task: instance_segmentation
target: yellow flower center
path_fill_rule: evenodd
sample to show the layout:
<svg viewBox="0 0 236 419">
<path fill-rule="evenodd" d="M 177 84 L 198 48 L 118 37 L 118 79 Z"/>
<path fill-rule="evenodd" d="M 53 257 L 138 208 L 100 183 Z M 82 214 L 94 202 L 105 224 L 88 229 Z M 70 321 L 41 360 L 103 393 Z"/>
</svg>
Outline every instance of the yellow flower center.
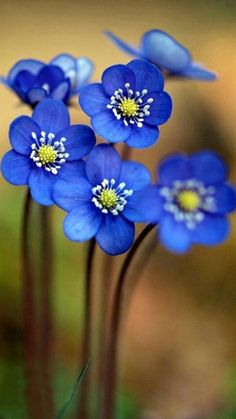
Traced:
<svg viewBox="0 0 236 419">
<path fill-rule="evenodd" d="M 38 155 L 40 160 L 43 165 L 50 163 L 54 163 L 56 159 L 57 155 L 57 153 L 53 147 L 49 145 L 44 145 L 42 146 L 41 146 L 38 152 Z"/>
<path fill-rule="evenodd" d="M 114 190 L 107 190 L 107 189 L 102 191 L 99 199 L 104 208 L 108 208 L 107 209 L 114 207 L 117 204 L 118 200 L 117 196 Z"/>
<path fill-rule="evenodd" d="M 201 202 L 201 198 L 197 192 L 190 190 L 183 190 L 178 194 L 177 201 L 180 206 L 183 210 L 188 211 L 190 212 L 195 210 L 199 207 Z"/>
<path fill-rule="evenodd" d="M 120 102 L 119 108 L 124 116 L 130 117 L 133 116 L 137 115 L 137 112 L 139 108 L 139 106 L 135 101 L 134 99 L 126 98 L 124 98 L 121 103 Z"/>
</svg>

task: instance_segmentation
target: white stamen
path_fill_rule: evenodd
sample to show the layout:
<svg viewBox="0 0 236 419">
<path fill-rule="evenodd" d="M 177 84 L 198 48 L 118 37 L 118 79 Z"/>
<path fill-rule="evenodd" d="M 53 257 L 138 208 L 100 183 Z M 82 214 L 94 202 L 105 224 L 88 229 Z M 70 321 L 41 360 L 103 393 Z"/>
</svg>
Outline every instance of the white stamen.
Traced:
<svg viewBox="0 0 236 419">
<path fill-rule="evenodd" d="M 211 186 L 206 187 L 203 183 L 195 179 L 189 179 L 185 181 L 174 181 L 172 186 L 169 187 L 163 186 L 160 191 L 161 196 L 163 196 L 165 200 L 164 209 L 168 212 L 172 213 L 176 221 L 185 223 L 186 227 L 191 230 L 195 229 L 198 223 L 200 223 L 204 220 L 205 216 L 205 212 L 215 213 L 216 209 L 216 201 L 214 195 L 215 191 L 215 187 Z M 197 193 L 200 199 L 198 207 L 192 211 L 183 209 L 180 205 L 178 201 L 178 195 L 183 191 L 192 191 Z"/>
<path fill-rule="evenodd" d="M 133 194 L 133 189 L 125 189 L 126 185 L 125 182 L 121 182 L 116 187 L 116 182 L 113 178 L 110 180 L 104 178 L 100 185 L 96 185 L 96 186 L 92 188 L 92 192 L 93 196 L 91 200 L 97 208 L 101 210 L 102 213 L 106 214 L 110 213 L 115 216 L 122 212 L 127 202 L 126 198 Z M 102 194 L 111 192 L 113 197 L 115 197 L 115 201 L 114 205 L 110 206 L 108 205 L 104 205 L 104 201 L 102 201 Z"/>
<path fill-rule="evenodd" d="M 53 143 L 53 139 L 55 138 L 55 134 L 50 132 L 47 136 L 44 131 L 41 131 L 41 136 L 39 139 L 34 131 L 31 134 L 32 138 L 34 141 L 31 145 L 32 153 L 31 151 L 30 157 L 35 163 L 37 167 L 41 168 L 43 167 L 46 171 L 56 175 L 61 167 L 61 164 L 64 164 L 69 156 L 69 153 L 65 153 L 65 146 L 64 144 L 67 138 L 63 137 L 59 140 L 58 140 Z M 41 161 L 40 156 L 40 149 L 47 146 L 51 149 L 52 153 L 55 153 L 55 159 L 53 162 L 49 162 Z"/>
<path fill-rule="evenodd" d="M 130 83 L 125 83 L 125 89 L 120 88 L 116 90 L 110 98 L 110 103 L 106 104 L 106 108 L 112 111 L 117 120 L 121 120 L 122 119 L 125 126 L 134 125 L 136 124 L 138 128 L 142 128 L 146 117 L 151 116 L 150 104 L 154 103 L 154 98 L 148 98 L 146 102 L 143 98 L 148 93 L 148 89 L 143 89 L 141 93 L 138 91 L 133 91 L 130 87 Z M 121 105 L 123 101 L 128 99 L 133 100 L 137 107 L 137 111 L 136 109 L 134 115 L 127 116 L 122 112 Z"/>
</svg>

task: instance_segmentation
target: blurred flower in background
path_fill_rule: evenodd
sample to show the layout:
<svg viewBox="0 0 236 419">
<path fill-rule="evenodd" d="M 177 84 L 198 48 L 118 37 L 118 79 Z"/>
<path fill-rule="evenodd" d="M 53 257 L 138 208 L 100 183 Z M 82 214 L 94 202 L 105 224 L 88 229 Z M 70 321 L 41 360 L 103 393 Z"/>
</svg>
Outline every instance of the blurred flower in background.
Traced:
<svg viewBox="0 0 236 419">
<path fill-rule="evenodd" d="M 106 34 L 116 45 L 128 54 L 142 58 L 156 65 L 161 70 L 168 74 L 169 76 L 173 76 L 208 81 L 216 79 L 215 73 L 203 68 L 201 65 L 192 60 L 192 56 L 188 50 L 167 33 L 163 31 L 155 29 L 156 30 L 151 30 L 144 33 L 141 39 L 140 48 L 135 48 L 123 41 L 111 32 L 107 31 Z"/>
<path fill-rule="evenodd" d="M 68 103 L 69 99 L 80 91 L 80 90 L 89 80 L 93 72 L 93 64 L 89 59 L 84 57 L 76 58 L 68 54 L 60 54 L 51 60 L 50 64 L 46 64 L 40 61 L 32 59 L 25 60 L 21 60 L 14 65 L 10 70 L 6 78 L 1 76 L 0 81 L 16 93 L 19 98 L 33 107 L 39 102 L 45 98 L 49 97 L 61 100 L 65 103 Z"/>
</svg>

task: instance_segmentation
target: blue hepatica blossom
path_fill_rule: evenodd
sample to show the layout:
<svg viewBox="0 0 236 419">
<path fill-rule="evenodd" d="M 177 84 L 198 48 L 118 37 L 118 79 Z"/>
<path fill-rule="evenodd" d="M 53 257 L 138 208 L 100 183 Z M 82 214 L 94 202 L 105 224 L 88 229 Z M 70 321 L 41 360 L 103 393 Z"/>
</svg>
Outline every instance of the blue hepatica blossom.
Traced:
<svg viewBox="0 0 236 419">
<path fill-rule="evenodd" d="M 95 144 L 95 137 L 94 133 L 90 127 L 83 125 L 70 125 L 70 120 L 69 113 L 65 105 L 61 101 L 53 99 L 46 99 L 39 103 L 33 112 L 32 117 L 26 116 L 21 116 L 15 119 L 10 126 L 9 135 L 11 144 L 13 149 L 6 153 L 2 160 L 1 167 L 2 173 L 6 180 L 15 185 L 28 185 L 34 200 L 43 205 L 51 205 L 54 203 L 52 199 L 52 191 L 54 183 L 58 178 L 63 179 L 69 177 L 72 183 L 73 178 L 83 174 L 83 163 L 80 159 L 86 155 L 92 149 Z"/>
<path fill-rule="evenodd" d="M 126 65 L 114 65 L 105 70 L 102 76 L 102 83 L 90 84 L 82 89 L 79 99 L 80 104 L 82 108 L 91 118 L 91 123 L 95 131 L 104 138 L 110 142 L 115 143 L 121 141 L 125 142 L 132 147 L 142 148 L 150 146 L 157 141 L 159 134 L 158 126 L 166 122 L 171 115 L 172 107 L 172 102 L 170 97 L 167 93 L 163 91 L 164 83 L 164 79 L 161 73 L 154 65 L 142 60 L 134 60 Z"/>
<path fill-rule="evenodd" d="M 0 78 L 3 83 L 17 94 L 22 101 L 28 103 L 33 107 L 39 102 L 45 98 L 49 97 L 61 100 L 67 103 L 71 97 L 79 92 L 80 90 L 89 80 L 93 70 L 93 65 L 91 61 L 84 57 L 76 58 L 68 54 L 61 54 L 56 57 L 48 64 L 42 62 L 34 59 L 22 60 L 16 63 L 9 72 L 8 76 Z"/>
<path fill-rule="evenodd" d="M 54 189 L 53 198 L 57 205 L 70 213 L 65 217 L 64 228 L 64 232 L 69 239 L 80 242 L 90 239 L 94 236 L 102 249 L 108 254 L 115 255 L 125 252 L 130 248 L 134 240 L 135 230 L 133 219 L 136 212 L 140 216 L 139 211 L 144 212 L 143 205 L 134 205 L 133 202 L 138 191 L 145 187 L 149 184 L 151 179 L 149 171 L 141 164 L 133 161 L 122 161 L 118 153 L 112 146 L 105 144 L 100 144 L 93 149 L 86 160 L 84 174 L 71 182 L 70 177 L 65 180 L 60 180 L 55 184 Z"/>
<path fill-rule="evenodd" d="M 145 32 L 141 38 L 140 47 L 136 48 L 126 43 L 109 31 L 105 33 L 115 44 L 128 54 L 142 58 L 154 64 L 162 71 L 170 76 L 174 76 L 208 81 L 216 79 L 216 74 L 204 68 L 200 64 L 193 61 L 191 54 L 188 50 L 171 36 L 163 31 L 155 29 Z"/>
<path fill-rule="evenodd" d="M 227 182 L 227 170 L 225 164 L 214 152 L 204 151 L 187 157 L 180 154 L 175 154 L 165 159 L 161 164 L 158 171 L 159 175 L 159 183 L 155 186 L 150 187 L 136 196 L 136 200 L 145 200 L 148 204 L 146 214 L 141 215 L 137 214 L 136 221 L 150 221 L 154 223 L 159 222 L 160 226 L 160 238 L 162 243 L 169 249 L 176 252 L 184 252 L 188 250 L 192 244 L 215 245 L 223 241 L 228 236 L 229 230 L 229 222 L 226 215 L 236 209 L 236 190 L 231 184 Z"/>
</svg>

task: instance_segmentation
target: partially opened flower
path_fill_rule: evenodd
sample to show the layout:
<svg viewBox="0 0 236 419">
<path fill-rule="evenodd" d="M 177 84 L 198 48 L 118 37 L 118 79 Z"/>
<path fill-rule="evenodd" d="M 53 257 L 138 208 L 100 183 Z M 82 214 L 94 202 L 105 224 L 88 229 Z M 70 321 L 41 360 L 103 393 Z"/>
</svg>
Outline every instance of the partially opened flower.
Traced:
<svg viewBox="0 0 236 419">
<path fill-rule="evenodd" d="M 125 252 L 130 248 L 133 242 L 135 233 L 134 223 L 130 221 L 134 211 L 139 211 L 139 204 L 134 207 L 132 203 L 136 193 L 150 183 L 150 173 L 142 164 L 130 161 L 122 161 L 118 153 L 112 146 L 104 144 L 100 144 L 93 149 L 86 160 L 84 175 L 74 179 L 72 184 L 69 175 L 66 180 L 60 180 L 55 184 L 54 189 L 53 198 L 57 205 L 69 213 L 65 219 L 64 226 L 64 232 L 69 239 L 80 242 L 90 239 L 94 236 L 102 249 L 108 254 L 115 255 Z"/>
<path fill-rule="evenodd" d="M 136 57 L 142 58 L 156 65 L 161 70 L 171 76 L 175 76 L 200 80 L 206 80 L 208 81 L 216 79 L 216 74 L 206 69 L 201 65 L 193 60 L 189 51 L 166 32 L 156 29 L 145 32 L 142 37 L 140 43 L 140 47 L 136 48 L 128 44 L 112 33 L 108 31 L 106 34 L 115 44 L 127 53 Z"/>
<path fill-rule="evenodd" d="M 229 233 L 229 222 L 226 215 L 236 209 L 236 189 L 227 180 L 228 175 L 226 166 L 222 160 L 215 154 L 209 151 L 204 151 L 192 155 L 188 157 L 179 154 L 175 154 L 165 159 L 161 164 L 158 171 L 159 181 L 156 186 L 152 186 L 136 195 L 136 200 L 142 201 L 144 198 L 148 204 L 146 212 L 140 216 L 140 212 L 132 219 L 136 221 L 147 221 L 160 224 L 160 238 L 163 244 L 169 249 L 176 252 L 184 252 L 188 250 L 192 244 L 216 245 L 226 239 Z"/>
<path fill-rule="evenodd" d="M 58 178 L 62 179 L 69 177 L 71 181 L 79 175 L 83 174 L 83 164 L 80 159 L 90 152 L 96 141 L 94 133 L 90 127 L 83 125 L 70 125 L 70 120 L 69 113 L 65 105 L 61 101 L 52 99 L 45 99 L 37 105 L 31 117 L 27 116 L 21 116 L 15 119 L 10 126 L 9 135 L 11 144 L 13 149 L 6 153 L 2 160 L 1 167 L 2 173 L 6 180 L 15 185 L 28 185 L 34 200 L 43 205 L 51 205 L 54 203 L 52 199 L 52 191 L 54 183 Z"/>
<path fill-rule="evenodd" d="M 104 138 L 110 142 L 114 143 L 122 141 L 126 142 L 129 146 L 139 148 L 149 147 L 156 142 L 159 136 L 158 126 L 166 122 L 171 115 L 172 107 L 172 102 L 170 97 L 167 93 L 163 91 L 164 85 L 164 79 L 161 73 L 154 65 L 142 60 L 134 60 L 126 65 L 115 65 L 105 70 L 102 76 L 102 83 L 90 84 L 82 89 L 79 99 L 80 104 L 82 108 L 91 118 L 91 123 L 95 131 Z"/>
<path fill-rule="evenodd" d="M 61 54 L 56 57 L 48 64 L 33 59 L 21 60 L 14 65 L 9 72 L 6 78 L 2 77 L 0 79 L 4 84 L 15 92 L 23 102 L 30 104 L 33 107 L 39 102 L 45 98 L 49 97 L 61 100 L 67 103 L 72 96 L 78 93 L 81 88 L 88 82 L 93 70 L 93 65 L 91 61 L 84 57 L 76 58 L 68 54 Z"/>
</svg>

